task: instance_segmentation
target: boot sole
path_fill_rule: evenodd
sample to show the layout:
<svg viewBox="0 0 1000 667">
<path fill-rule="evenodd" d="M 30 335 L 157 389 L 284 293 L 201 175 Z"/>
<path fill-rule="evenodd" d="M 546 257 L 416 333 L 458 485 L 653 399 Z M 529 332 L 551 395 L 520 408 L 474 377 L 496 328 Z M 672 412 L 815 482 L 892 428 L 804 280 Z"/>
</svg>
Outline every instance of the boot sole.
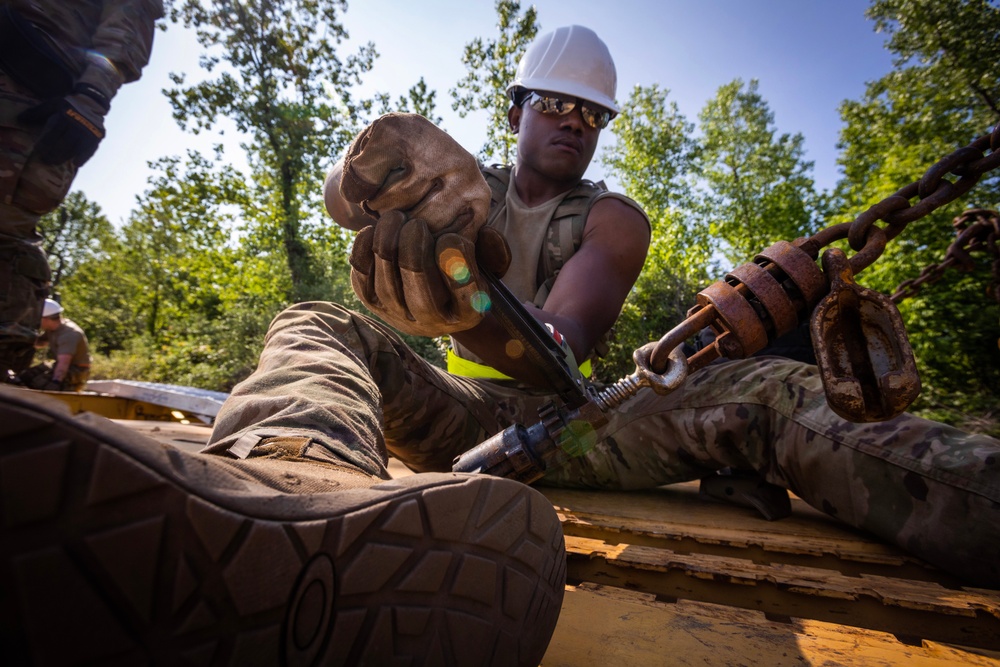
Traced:
<svg viewBox="0 0 1000 667">
<path fill-rule="evenodd" d="M 207 455 L 185 454 L 95 415 L 75 415 L 27 390 L 4 389 L 0 397 L 0 654 L 3 664 L 319 665 L 324 664 L 539 664 L 562 606 L 566 567 L 562 528 L 550 503 L 535 490 L 511 480 L 474 475 L 424 474 L 334 493 L 299 495 L 247 491 Z"/>
</svg>

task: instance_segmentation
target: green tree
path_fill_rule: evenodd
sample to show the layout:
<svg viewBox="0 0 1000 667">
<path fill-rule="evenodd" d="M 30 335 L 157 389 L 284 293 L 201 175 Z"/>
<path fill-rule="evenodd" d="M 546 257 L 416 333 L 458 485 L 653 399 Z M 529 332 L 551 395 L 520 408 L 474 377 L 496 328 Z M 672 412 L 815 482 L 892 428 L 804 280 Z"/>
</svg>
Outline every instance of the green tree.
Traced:
<svg viewBox="0 0 1000 667">
<path fill-rule="evenodd" d="M 531 5 L 521 14 L 521 3 L 514 0 L 496 0 L 499 36 L 495 39 L 476 38 L 465 46 L 462 61 L 469 72 L 450 92 L 454 100 L 452 106 L 463 118 L 475 111 L 482 110 L 488 112 L 487 139 L 482 148 L 480 156 L 486 163 L 499 161 L 508 165 L 514 161 L 517 140 L 509 131 L 507 116 L 510 102 L 505 89 L 515 77 L 517 64 L 526 46 L 538 33 L 537 12 Z"/>
<path fill-rule="evenodd" d="M 702 133 L 700 158 L 702 175 L 707 188 L 704 212 L 711 217 L 710 233 L 724 241 L 720 250 L 734 266 L 748 261 L 761 249 L 779 240 L 790 240 L 814 230 L 820 202 L 811 176 L 812 163 L 803 159 L 803 135 L 778 134 L 768 105 L 759 92 L 758 82 L 736 80 L 719 88 L 714 99 L 709 101 L 699 115 Z"/>
<path fill-rule="evenodd" d="M 621 113 L 609 127 L 616 141 L 603 152 L 601 161 L 629 197 L 637 201 L 650 217 L 656 254 L 656 266 L 680 275 L 684 280 L 697 282 L 706 280 L 711 250 L 707 229 L 690 215 L 694 205 L 692 186 L 696 172 L 697 145 L 692 138 L 694 127 L 679 111 L 676 102 L 668 101 L 669 91 L 655 84 L 649 87 L 635 86 Z"/>
<path fill-rule="evenodd" d="M 104 255 L 83 263 L 65 285 L 65 297 L 99 353 L 119 356 L 119 365 L 134 376 L 145 380 L 192 383 L 217 389 L 227 379 L 224 375 L 237 344 L 232 333 L 222 334 L 240 294 L 252 292 L 264 316 L 270 318 L 285 295 L 287 276 L 265 274 L 274 263 L 263 258 L 247 257 L 236 243 L 242 209 L 251 206 L 243 176 L 230 167 L 217 167 L 196 152 L 186 158 L 164 158 L 153 165 L 158 171 L 130 218 L 105 249 Z M 191 372 L 196 363 L 192 351 L 216 357 L 203 363 L 211 372 L 196 378 Z M 221 331 L 214 341 L 208 341 L 206 332 Z"/>
<path fill-rule="evenodd" d="M 863 99 L 843 102 L 840 111 L 845 124 L 840 136 L 840 164 L 845 175 L 837 189 L 841 220 L 850 220 L 874 204 L 921 177 L 930 165 L 988 130 L 999 121 L 1000 79 L 1000 10 L 997 3 L 980 0 L 876 0 L 867 12 L 878 30 L 888 34 L 887 47 L 895 56 L 893 72 L 867 85 Z M 998 308 L 984 297 L 985 269 L 970 275 L 953 274 L 899 305 L 915 352 L 924 390 L 913 409 L 921 414 L 972 429 L 1000 432 L 996 416 L 1000 407 L 1000 351 L 996 348 Z M 869 286 L 889 294 L 904 280 L 915 277 L 924 266 L 941 261 L 953 237 L 950 221 L 967 207 L 997 208 L 1000 203 L 1000 176 L 996 172 L 986 175 L 970 193 L 907 226 L 859 280 Z"/>
<path fill-rule="evenodd" d="M 401 95 L 393 106 L 388 93 L 381 93 L 376 96 L 380 105 L 379 114 L 394 112 L 415 113 L 423 116 L 439 127 L 444 119 L 436 114 L 436 91 L 428 89 L 425 79 L 421 77 L 417 84 L 411 87 L 405 96 Z"/>
<path fill-rule="evenodd" d="M 646 211 L 652 225 L 652 242 L 644 270 L 630 294 L 616 325 L 616 334 L 609 354 L 598 369 L 602 380 L 612 381 L 634 370 L 632 351 L 648 341 L 657 339 L 684 318 L 686 311 L 693 303 L 698 286 L 707 281 L 711 252 L 707 230 L 692 213 L 693 203 L 692 183 L 695 175 L 696 144 L 692 138 L 694 127 L 680 112 L 675 102 L 668 102 L 669 91 L 655 85 L 648 87 L 635 86 L 620 114 L 609 127 L 616 141 L 602 153 L 601 161 L 629 197 L 637 201 Z"/>
<path fill-rule="evenodd" d="M 220 117 L 230 118 L 246 137 L 245 148 L 261 202 L 254 220 L 263 232 L 278 238 L 290 273 L 289 298 L 297 300 L 313 296 L 316 286 L 316 270 L 307 238 L 311 219 L 314 225 L 323 219 L 319 194 L 326 164 L 339 153 L 358 131 L 357 122 L 364 105 L 355 103 L 349 90 L 371 66 L 377 54 L 370 42 L 343 60 L 336 48 L 349 35 L 339 21 L 348 4 L 343 0 L 178 0 L 171 18 L 193 28 L 206 52 L 201 61 L 205 70 L 217 76 L 185 88 L 184 74 L 171 75 L 177 87 L 166 92 L 180 126 L 197 132 L 213 128 Z"/>
<path fill-rule="evenodd" d="M 113 235 L 113 228 L 96 203 L 89 201 L 82 192 L 71 192 L 56 210 L 42 217 L 39 223 L 39 231 L 43 239 L 43 246 L 52 271 L 52 289 L 57 292 L 64 279 L 69 278 L 80 265 L 91 258 L 100 257 Z"/>
</svg>

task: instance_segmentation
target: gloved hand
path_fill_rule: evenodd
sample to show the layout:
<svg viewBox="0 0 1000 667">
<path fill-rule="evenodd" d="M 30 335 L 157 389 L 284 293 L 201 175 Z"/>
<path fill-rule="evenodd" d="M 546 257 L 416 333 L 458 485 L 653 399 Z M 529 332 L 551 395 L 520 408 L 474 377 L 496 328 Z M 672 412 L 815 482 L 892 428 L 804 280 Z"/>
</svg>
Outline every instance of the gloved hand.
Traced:
<svg viewBox="0 0 1000 667">
<path fill-rule="evenodd" d="M 41 137 L 35 148 L 42 162 L 54 165 L 73 160 L 79 168 L 92 157 L 105 134 L 103 118 L 108 109 L 88 94 L 80 93 L 61 98 L 50 99 L 21 113 L 17 118 L 27 125 L 44 125 Z"/>
<path fill-rule="evenodd" d="M 44 385 L 44 390 L 49 391 L 62 391 L 62 383 L 54 380 L 50 380 Z"/>
<path fill-rule="evenodd" d="M 391 113 L 379 118 L 357 136 L 345 156 L 339 191 L 347 201 L 359 204 L 375 218 L 390 210 L 403 211 L 410 218 L 423 220 L 432 234 L 455 232 L 474 242 L 480 227 L 485 223 L 489 209 L 490 190 L 479 169 L 476 159 L 446 133 L 425 118 L 416 114 Z"/>
<path fill-rule="evenodd" d="M 413 335 L 438 336 L 475 327 L 488 308 L 488 291 L 480 276 L 477 261 L 501 276 L 510 263 L 510 251 L 501 234 L 484 226 L 489 211 L 490 191 L 474 157 L 443 131 L 418 114 L 395 114 L 382 116 L 356 137 L 345 156 L 339 190 L 345 200 L 358 204 L 377 221 L 357 234 L 351 258 L 353 288 L 365 305 L 397 329 Z"/>
<path fill-rule="evenodd" d="M 364 228 L 355 239 L 350 260 L 352 287 L 364 304 L 389 324 L 407 334 L 434 337 L 472 328 L 484 317 L 489 305 L 488 289 L 481 278 L 477 262 L 501 277 L 510 264 L 510 251 L 502 235 L 492 227 L 480 227 L 475 244 L 464 235 L 450 232 L 435 236 L 426 221 L 409 217 L 400 211 L 387 211 L 375 225 Z"/>
</svg>

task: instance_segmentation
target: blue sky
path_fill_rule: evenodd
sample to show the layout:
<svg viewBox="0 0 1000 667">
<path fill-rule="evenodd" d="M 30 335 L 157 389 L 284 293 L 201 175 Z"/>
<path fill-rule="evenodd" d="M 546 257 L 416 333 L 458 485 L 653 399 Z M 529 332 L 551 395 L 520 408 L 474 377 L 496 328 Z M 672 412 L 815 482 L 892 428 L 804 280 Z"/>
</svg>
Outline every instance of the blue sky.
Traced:
<svg viewBox="0 0 1000 667">
<path fill-rule="evenodd" d="M 719 87 L 737 78 L 759 80 L 761 93 L 770 105 L 779 132 L 803 134 L 807 159 L 815 163 L 813 175 L 819 188 L 831 188 L 837 179 L 836 144 L 841 125 L 837 108 L 844 99 L 859 99 L 866 84 L 891 70 L 891 56 L 883 47 L 884 38 L 864 16 L 868 0 L 538 0 L 535 4 L 542 32 L 573 23 L 591 26 L 608 45 L 618 69 L 618 99 L 624 102 L 634 85 L 660 84 L 691 122 Z M 491 38 L 497 33 L 493 0 L 454 1 L 450 0 L 353 0 L 342 18 L 351 38 L 343 47 L 344 56 L 366 41 L 374 41 L 380 56 L 358 94 L 385 91 L 397 98 L 423 76 L 431 89 L 437 90 L 439 115 L 444 117 L 443 125 L 467 150 L 478 151 L 485 137 L 483 114 L 462 119 L 452 112 L 449 91 L 466 72 L 460 60 L 465 44 L 477 37 Z M 122 222 L 147 186 L 148 161 L 194 148 L 205 150 L 220 137 L 192 136 L 179 131 L 161 89 L 170 86 L 169 72 L 185 72 L 197 78 L 198 45 L 189 33 L 171 24 L 166 32 L 157 32 L 152 58 L 140 81 L 122 88 L 106 121 L 108 135 L 93 158 L 80 172 L 74 186 L 100 205 L 114 224 Z M 596 180 L 605 176 L 597 160 L 586 176 Z M 238 166 L 244 163 L 239 150 L 230 149 L 226 156 Z M 233 147 L 236 136 L 231 129 L 224 138 Z M 602 147 L 612 138 L 606 131 Z"/>
</svg>

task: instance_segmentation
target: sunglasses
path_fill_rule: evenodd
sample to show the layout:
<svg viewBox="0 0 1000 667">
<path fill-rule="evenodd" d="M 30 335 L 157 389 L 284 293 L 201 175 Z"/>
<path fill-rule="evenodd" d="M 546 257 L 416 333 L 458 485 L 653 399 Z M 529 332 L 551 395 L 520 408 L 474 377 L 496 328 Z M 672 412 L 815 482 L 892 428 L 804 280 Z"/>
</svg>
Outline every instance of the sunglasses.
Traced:
<svg viewBox="0 0 1000 667">
<path fill-rule="evenodd" d="M 532 109 L 543 114 L 563 116 L 570 113 L 579 106 L 584 121 L 593 128 L 602 129 L 606 127 L 612 118 L 612 112 L 599 106 L 593 106 L 577 98 L 565 99 L 549 94 L 544 94 L 537 92 L 531 92 L 524 100 Z"/>
</svg>

